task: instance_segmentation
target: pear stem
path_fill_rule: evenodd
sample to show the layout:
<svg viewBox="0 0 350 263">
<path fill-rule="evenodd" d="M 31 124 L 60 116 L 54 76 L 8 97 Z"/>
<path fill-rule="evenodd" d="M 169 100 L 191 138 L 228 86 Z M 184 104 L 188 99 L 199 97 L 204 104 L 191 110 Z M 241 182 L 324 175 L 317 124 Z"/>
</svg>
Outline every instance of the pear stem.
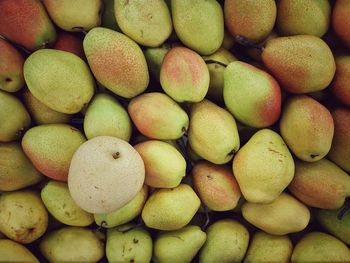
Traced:
<svg viewBox="0 0 350 263">
<path fill-rule="evenodd" d="M 344 216 L 350 209 L 350 198 L 347 198 L 344 205 L 343 206 L 339 212 L 337 217 L 340 221 Z"/>
</svg>

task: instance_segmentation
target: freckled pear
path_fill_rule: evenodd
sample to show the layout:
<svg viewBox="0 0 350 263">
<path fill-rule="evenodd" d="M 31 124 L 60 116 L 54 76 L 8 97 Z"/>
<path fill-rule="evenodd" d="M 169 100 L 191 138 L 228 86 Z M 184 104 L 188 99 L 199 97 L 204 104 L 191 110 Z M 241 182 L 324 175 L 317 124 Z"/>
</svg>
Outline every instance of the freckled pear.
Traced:
<svg viewBox="0 0 350 263">
<path fill-rule="evenodd" d="M 123 34 L 106 28 L 96 27 L 89 31 L 89 32 L 85 37 L 83 43 L 84 51 L 89 64 L 92 71 L 97 80 L 105 87 L 121 97 L 131 98 L 141 93 L 147 88 L 149 81 L 149 75 L 146 61 L 141 49 L 133 40 Z"/>
<path fill-rule="evenodd" d="M 276 80 L 268 73 L 253 66 L 247 63 L 238 61 L 234 61 L 228 65 L 224 72 L 224 84 L 223 95 L 226 106 L 235 117 L 241 122 L 249 126 L 259 128 L 270 126 L 276 122 L 279 118 L 281 110 L 281 92 L 280 87 Z"/>
<path fill-rule="evenodd" d="M 332 19 L 332 25 L 334 30 L 336 34 L 343 42 L 347 47 L 350 47 L 350 2 L 346 0 L 337 0 L 333 8 Z"/>
<path fill-rule="evenodd" d="M 289 184 L 293 178 L 294 174 L 294 162 L 292 156 L 282 138 L 274 131 L 267 129 L 263 129 L 255 133 L 250 139 L 238 152 L 234 158 L 233 163 L 233 171 L 245 199 L 250 202 L 257 203 L 269 203 L 276 199 Z"/>
<path fill-rule="evenodd" d="M 206 96 L 209 86 L 209 77 L 210 79 L 209 71 L 202 57 L 195 52 L 185 47 L 177 47 L 170 49 L 164 58 L 160 73 L 160 82 L 164 91 L 177 102 L 199 102 Z"/>
</svg>

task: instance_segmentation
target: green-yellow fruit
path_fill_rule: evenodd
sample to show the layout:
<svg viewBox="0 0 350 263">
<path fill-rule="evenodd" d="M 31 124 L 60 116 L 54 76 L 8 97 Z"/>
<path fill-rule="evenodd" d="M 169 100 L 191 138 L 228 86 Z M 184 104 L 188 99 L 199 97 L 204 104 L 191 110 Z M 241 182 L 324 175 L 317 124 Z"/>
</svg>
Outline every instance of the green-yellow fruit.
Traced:
<svg viewBox="0 0 350 263">
<path fill-rule="evenodd" d="M 24 246 L 20 244 L 9 239 L 1 239 L 0 242 L 0 262 L 18 262 L 35 263 L 39 263 L 39 260 Z"/>
<path fill-rule="evenodd" d="M 85 114 L 84 123 L 84 131 L 87 138 L 90 139 L 99 136 L 112 136 L 128 141 L 130 140 L 132 130 L 131 121 L 126 110 L 124 108 L 115 98 L 107 94 L 97 94 L 89 105 L 87 110 Z"/>
<path fill-rule="evenodd" d="M 11 191 L 18 190 L 37 183 L 43 178 L 41 174 L 35 168 L 23 151 L 19 143 L 0 143 L 0 157 L 1 155 L 0 164 L 0 191 Z"/>
<path fill-rule="evenodd" d="M 350 251 L 348 247 L 342 242 L 336 238 L 330 235 L 320 232 L 312 232 L 305 235 L 296 245 L 293 251 L 292 257 L 291 259 L 292 263 L 317 262 L 348 262 L 350 258 Z"/>
<path fill-rule="evenodd" d="M 308 225 L 310 218 L 310 213 L 307 207 L 302 203 L 293 197 L 285 193 L 283 193 L 272 202 L 267 204 L 259 204 L 246 202 L 242 207 L 242 215 L 248 222 L 268 233 L 274 235 L 283 235 L 301 231 Z"/>
<path fill-rule="evenodd" d="M 50 214 L 54 217 L 59 221 L 66 225 L 73 226 L 87 226 L 91 224 L 94 220 L 93 215 L 83 210 L 75 203 L 70 194 L 68 187 L 66 183 L 54 181 L 50 181 L 41 191 L 41 196 L 42 200 Z"/>
<path fill-rule="evenodd" d="M 145 184 L 137 195 L 130 201 L 122 207 L 110 213 L 98 214 L 94 214 L 94 218 L 97 225 L 107 228 L 118 226 L 129 222 L 135 218 L 141 213 L 148 196 L 148 188 Z"/>
<path fill-rule="evenodd" d="M 0 142 L 9 142 L 21 138 L 25 130 L 29 127 L 31 123 L 31 119 L 29 114 L 24 106 L 19 99 L 12 95 L 4 91 L 0 91 L 0 109 L 1 107 L 0 116 Z"/>
<path fill-rule="evenodd" d="M 79 227 L 66 227 L 56 230 L 45 235 L 41 242 L 39 247 L 42 254 L 48 261 L 53 262 L 98 262 L 104 255 L 104 251 L 103 234 L 97 231 Z"/>
<path fill-rule="evenodd" d="M 245 199 L 250 202 L 261 203 L 269 203 L 276 199 L 289 184 L 293 178 L 294 174 L 294 163 L 293 158 L 283 140 L 278 134 L 271 130 L 264 129 L 255 133 L 236 155 L 233 161 L 233 171 Z"/>
<path fill-rule="evenodd" d="M 211 162 L 217 164 L 223 164 L 228 162 L 232 159 L 235 152 L 237 152 L 240 146 L 240 141 L 236 123 L 234 118 L 228 111 L 205 99 L 204 100 L 191 106 L 190 113 L 190 123 L 188 135 L 189 143 L 191 147 L 198 155 Z"/>
<path fill-rule="evenodd" d="M 219 263 L 241 262 L 243 259 L 245 254 L 248 247 L 249 239 L 249 233 L 245 227 L 237 221 L 229 219 L 224 219 L 216 222 L 209 226 L 207 230 L 207 238 L 206 242 L 202 248 L 199 255 L 199 263 L 214 263 L 221 262 Z"/>
<path fill-rule="evenodd" d="M 150 235 L 147 230 L 141 227 L 136 227 L 136 228 L 132 225 L 124 225 L 113 229 L 109 229 L 107 232 L 106 255 L 109 262 L 126 263 L 134 262 L 137 263 L 148 263 L 151 261 L 152 253 L 152 239 Z"/>
<path fill-rule="evenodd" d="M 156 47 L 162 44 L 170 35 L 172 31 L 172 23 L 169 9 L 164 0 L 138 0 L 134 1 L 124 0 L 117 0 L 114 5 L 114 10 L 117 23 L 122 31 L 136 42 L 142 45 L 152 47 Z"/>
<path fill-rule="evenodd" d="M 254 235 L 249 246 L 247 253 L 244 260 L 244 263 L 249 263 L 272 262 L 289 263 L 293 250 L 293 246 L 291 241 L 288 236 L 279 236 L 271 235 L 261 231 L 257 231 Z"/>
<path fill-rule="evenodd" d="M 46 231 L 48 224 L 48 214 L 40 197 L 36 192 L 28 191 L 16 191 L 2 194 L 0 198 L 0 231 L 9 238 L 15 241 L 25 244 L 33 242 L 42 236 Z"/>
<path fill-rule="evenodd" d="M 199 226 L 190 225 L 181 229 L 173 231 L 161 232 L 157 237 L 154 242 L 154 251 L 153 260 L 157 263 L 170 263 L 174 262 L 179 263 L 190 263 L 200 249 L 206 241 L 206 233 L 201 230 Z"/>
<path fill-rule="evenodd" d="M 142 218 L 147 227 L 163 230 L 177 230 L 187 225 L 198 210 L 200 205 L 200 200 L 196 194 L 190 186 L 185 184 L 180 184 L 178 187 L 170 189 L 160 189 L 154 192 L 148 199 L 142 211 Z"/>
<path fill-rule="evenodd" d="M 79 57 L 69 52 L 51 49 L 42 49 L 31 54 L 24 63 L 24 77 L 31 94 L 48 107 L 56 111 L 69 114 L 77 113 L 82 109 L 85 104 L 89 102 L 93 95 L 94 89 L 94 82 L 89 69 L 85 62 Z"/>
<path fill-rule="evenodd" d="M 156 81 L 160 82 L 160 73 L 163 60 L 168 51 L 169 51 L 170 47 L 164 45 L 160 47 L 150 48 L 148 48 L 144 50 L 144 54 L 147 62 L 149 71 L 151 75 Z"/>
<path fill-rule="evenodd" d="M 171 8 L 174 27 L 177 35 L 184 44 L 202 55 L 209 55 L 213 53 L 221 46 L 224 35 L 224 21 L 222 8 L 219 3 L 215 0 L 203 1 L 205 0 L 171 0 Z"/>
</svg>

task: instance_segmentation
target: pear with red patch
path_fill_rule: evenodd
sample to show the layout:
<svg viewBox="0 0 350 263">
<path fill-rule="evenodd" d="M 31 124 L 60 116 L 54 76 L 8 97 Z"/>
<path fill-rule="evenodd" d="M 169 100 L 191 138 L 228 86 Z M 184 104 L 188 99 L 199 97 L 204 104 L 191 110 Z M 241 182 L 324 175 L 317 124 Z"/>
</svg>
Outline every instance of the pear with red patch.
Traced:
<svg viewBox="0 0 350 263">
<path fill-rule="evenodd" d="M 336 71 L 331 88 L 332 91 L 335 96 L 342 102 L 348 106 L 350 106 L 350 56 L 340 56 L 336 58 Z"/>
<path fill-rule="evenodd" d="M 83 59 L 85 58 L 83 47 L 83 42 L 79 37 L 79 36 L 72 33 L 62 31 L 58 33 L 56 42 L 54 43 L 53 48 L 56 49 L 73 53 Z"/>
<path fill-rule="evenodd" d="M 350 1 L 346 0 L 337 0 L 334 6 L 332 16 L 332 25 L 334 30 L 336 34 L 343 42 L 346 46 L 350 47 Z"/>
</svg>

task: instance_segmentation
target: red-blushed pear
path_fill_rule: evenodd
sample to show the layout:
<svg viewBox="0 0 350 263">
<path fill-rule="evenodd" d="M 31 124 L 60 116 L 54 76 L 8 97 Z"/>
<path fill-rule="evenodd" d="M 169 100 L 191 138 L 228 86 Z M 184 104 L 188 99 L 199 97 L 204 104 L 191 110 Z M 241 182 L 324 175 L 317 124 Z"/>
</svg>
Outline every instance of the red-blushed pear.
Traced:
<svg viewBox="0 0 350 263">
<path fill-rule="evenodd" d="M 52 48 L 64 51 L 70 52 L 78 56 L 83 59 L 85 59 L 85 56 L 83 48 L 83 42 L 81 38 L 73 33 L 63 32 L 65 31 L 59 31 L 57 35 L 57 38 L 55 42 L 52 46 Z"/>
<path fill-rule="evenodd" d="M 332 27 L 336 34 L 342 41 L 347 47 L 350 47 L 350 2 L 347 0 L 337 0 L 333 8 L 332 19 Z"/>
<path fill-rule="evenodd" d="M 350 56 L 338 56 L 340 57 L 336 57 L 336 71 L 331 88 L 332 91 L 335 96 L 342 102 L 348 106 L 350 106 Z"/>
</svg>

